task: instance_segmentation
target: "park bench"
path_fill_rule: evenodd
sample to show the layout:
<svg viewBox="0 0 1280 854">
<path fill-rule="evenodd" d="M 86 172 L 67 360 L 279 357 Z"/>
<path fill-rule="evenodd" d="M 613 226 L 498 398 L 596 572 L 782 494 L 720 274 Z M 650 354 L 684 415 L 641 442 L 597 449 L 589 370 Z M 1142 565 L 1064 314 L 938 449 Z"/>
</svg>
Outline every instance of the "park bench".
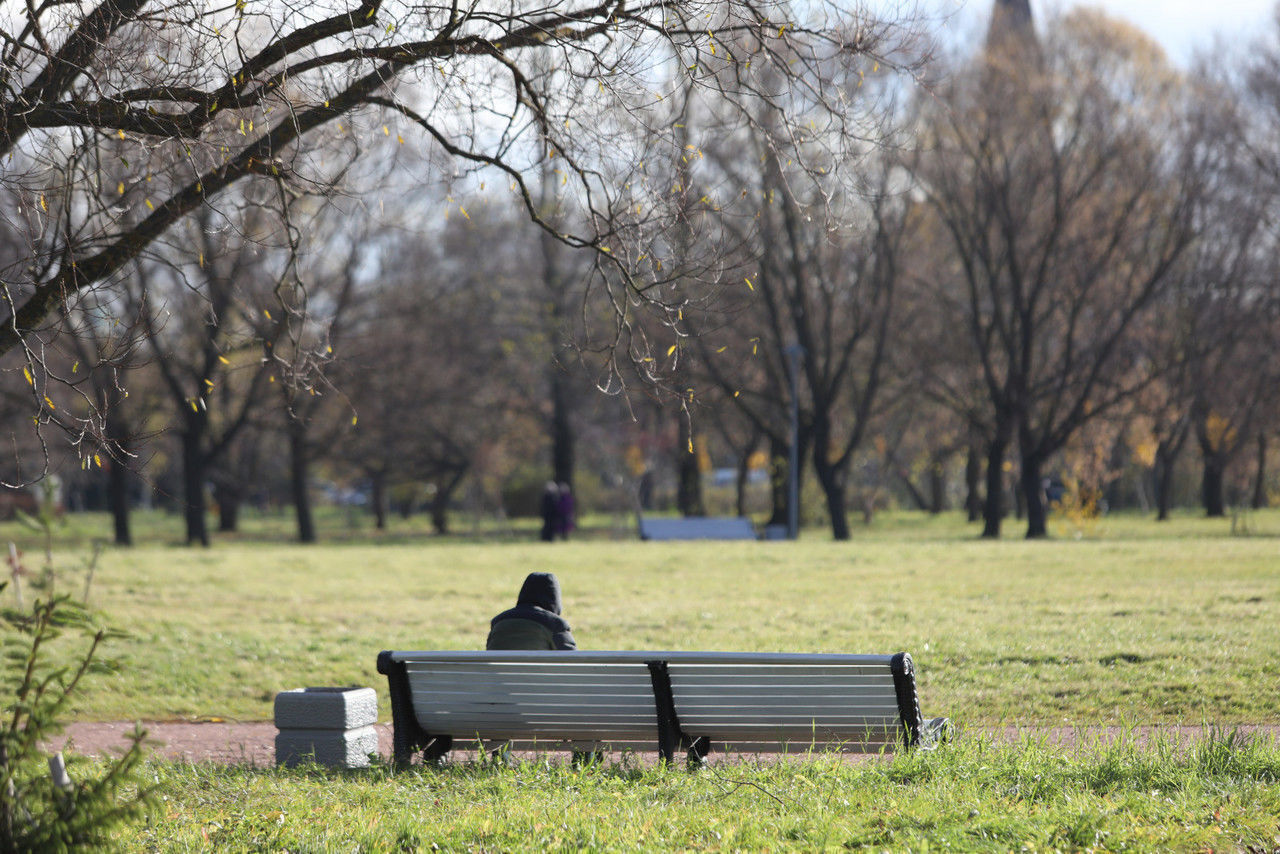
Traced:
<svg viewBox="0 0 1280 854">
<path fill-rule="evenodd" d="M 930 748 L 945 738 L 950 723 L 944 718 L 925 720 L 920 711 L 910 654 L 868 655 L 718 652 L 472 651 L 383 652 L 378 656 L 378 672 L 388 677 L 393 721 L 393 750 L 395 762 L 405 765 L 418 750 L 430 762 L 441 760 L 454 745 L 504 741 L 519 749 L 571 749 L 656 750 L 663 761 L 671 762 L 679 748 L 696 762 L 711 751 L 794 752 L 821 749 L 871 753 L 900 746 Z"/>
<path fill-rule="evenodd" d="M 640 539 L 646 541 L 697 540 L 757 540 L 757 534 L 751 520 L 745 517 L 708 517 L 652 518 L 639 517 L 638 525 Z"/>
</svg>

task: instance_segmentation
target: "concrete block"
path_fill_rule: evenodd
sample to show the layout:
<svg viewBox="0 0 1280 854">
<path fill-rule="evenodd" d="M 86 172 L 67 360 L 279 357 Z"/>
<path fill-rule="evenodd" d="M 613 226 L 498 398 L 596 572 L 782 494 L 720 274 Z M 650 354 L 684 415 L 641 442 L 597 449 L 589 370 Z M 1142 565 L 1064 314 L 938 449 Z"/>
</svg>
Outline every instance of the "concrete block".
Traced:
<svg viewBox="0 0 1280 854">
<path fill-rule="evenodd" d="M 374 689 L 366 687 L 345 688 L 310 687 L 278 693 L 274 702 L 274 723 L 279 730 L 349 730 L 377 723 L 377 696 Z"/>
<path fill-rule="evenodd" d="M 378 739 L 376 730 L 371 725 L 348 730 L 279 730 L 275 741 L 277 765 L 293 765 L 313 760 L 318 764 L 342 768 L 360 768 L 369 766 L 369 755 L 378 753 Z"/>
</svg>

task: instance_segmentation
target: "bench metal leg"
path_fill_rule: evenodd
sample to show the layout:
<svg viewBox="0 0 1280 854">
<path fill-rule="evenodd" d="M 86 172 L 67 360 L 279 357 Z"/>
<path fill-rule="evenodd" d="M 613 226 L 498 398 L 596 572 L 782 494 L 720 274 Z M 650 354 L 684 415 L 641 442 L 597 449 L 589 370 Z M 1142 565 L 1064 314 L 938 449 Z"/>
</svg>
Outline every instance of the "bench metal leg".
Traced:
<svg viewBox="0 0 1280 854">
<path fill-rule="evenodd" d="M 690 769 L 694 768 L 701 767 L 705 760 L 705 757 L 711 752 L 712 748 L 711 742 L 709 738 L 705 736 L 700 736 L 687 741 L 687 762 Z"/>
<path fill-rule="evenodd" d="M 920 747 L 925 750 L 932 750 L 940 745 L 952 741 L 954 737 L 953 727 L 949 718 L 943 717 L 937 717 L 926 721 L 922 724 Z"/>
<path fill-rule="evenodd" d="M 452 736 L 432 736 L 423 747 L 424 762 L 428 764 L 437 764 L 441 763 L 452 747 Z"/>
<path fill-rule="evenodd" d="M 688 767 L 699 767 L 711 749 L 711 743 L 708 737 L 691 738 L 681 727 L 675 706 L 673 690 L 671 685 L 668 662 L 655 660 L 646 662 L 650 672 L 656 708 L 660 763 L 673 764 L 677 748 L 685 748 Z"/>
<path fill-rule="evenodd" d="M 675 751 L 682 741 L 678 719 L 676 714 L 668 667 L 666 661 L 648 661 L 647 665 L 650 673 L 654 696 L 657 721 L 659 758 L 661 763 L 670 764 L 674 762 Z"/>
<path fill-rule="evenodd" d="M 896 697 L 901 720 L 904 745 L 908 749 L 916 747 L 920 743 L 921 737 L 922 719 L 915 681 L 913 661 L 908 653 L 900 652 L 893 656 L 890 663 L 890 669 L 894 680 Z"/>
<path fill-rule="evenodd" d="M 413 713 L 412 700 L 405 663 L 393 661 L 390 651 L 384 651 L 379 654 L 377 661 L 378 672 L 387 676 L 392 714 L 393 736 L 393 761 L 397 767 L 405 767 L 409 765 L 415 751 L 426 748 L 428 761 L 438 761 L 451 748 L 451 740 L 448 736 L 433 738 L 422 729 Z M 434 757 L 429 754 L 436 752 Z"/>
</svg>

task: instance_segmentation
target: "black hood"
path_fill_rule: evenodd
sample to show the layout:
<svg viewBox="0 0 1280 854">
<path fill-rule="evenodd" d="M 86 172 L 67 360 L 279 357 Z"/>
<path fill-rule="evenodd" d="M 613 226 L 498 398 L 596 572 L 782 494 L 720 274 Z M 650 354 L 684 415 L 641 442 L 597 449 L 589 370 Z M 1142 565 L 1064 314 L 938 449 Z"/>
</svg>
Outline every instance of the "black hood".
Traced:
<svg viewBox="0 0 1280 854">
<path fill-rule="evenodd" d="M 561 613 L 561 594 L 557 578 L 553 573 L 535 572 L 528 575 L 523 584 L 518 599 L 518 604 L 535 606 L 551 612 L 557 615 Z"/>
</svg>

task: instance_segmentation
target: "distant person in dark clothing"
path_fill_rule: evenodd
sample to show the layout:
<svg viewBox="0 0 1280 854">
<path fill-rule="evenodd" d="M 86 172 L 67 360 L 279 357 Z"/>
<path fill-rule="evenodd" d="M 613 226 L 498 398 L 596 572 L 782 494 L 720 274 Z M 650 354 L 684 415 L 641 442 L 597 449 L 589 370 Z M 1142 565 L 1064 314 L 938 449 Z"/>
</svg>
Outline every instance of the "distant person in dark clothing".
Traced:
<svg viewBox="0 0 1280 854">
<path fill-rule="evenodd" d="M 561 615 L 562 601 L 557 577 L 551 573 L 536 572 L 528 574 L 521 588 L 516 606 L 493 617 L 486 644 L 486 650 L 575 650 L 577 646 L 568 623 Z"/>
<path fill-rule="evenodd" d="M 575 527 L 575 500 L 571 489 L 568 483 L 563 482 L 558 485 L 558 508 L 556 516 L 556 532 L 562 540 L 566 540 Z"/>
<path fill-rule="evenodd" d="M 540 505 L 540 511 L 542 519 L 541 540 L 547 542 L 552 542 L 558 532 L 558 524 L 560 505 L 560 491 L 556 483 L 549 481 L 545 486 Z"/>
</svg>

